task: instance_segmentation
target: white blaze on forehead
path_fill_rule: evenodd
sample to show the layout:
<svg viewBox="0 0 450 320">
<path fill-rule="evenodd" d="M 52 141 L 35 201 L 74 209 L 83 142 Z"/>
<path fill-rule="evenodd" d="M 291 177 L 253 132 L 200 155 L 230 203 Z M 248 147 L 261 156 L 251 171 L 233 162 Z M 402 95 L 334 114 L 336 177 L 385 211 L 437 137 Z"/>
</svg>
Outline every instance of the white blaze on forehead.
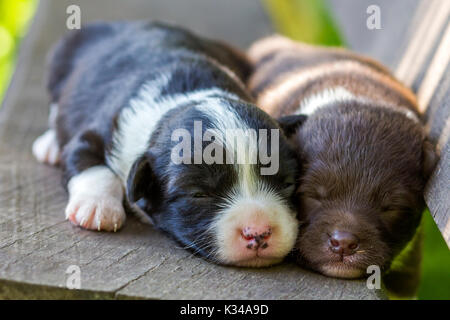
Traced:
<svg viewBox="0 0 450 320">
<path fill-rule="evenodd" d="M 221 104 L 216 100 L 209 99 L 195 108 L 207 115 L 213 124 L 214 130 L 217 134 L 216 139 L 221 139 L 221 141 L 216 141 L 224 147 L 224 153 L 227 157 L 226 164 L 233 164 L 238 176 L 238 183 L 242 191 L 249 194 L 257 191 L 257 186 L 260 179 L 256 164 L 258 155 L 258 143 L 255 128 L 250 128 L 244 119 L 242 119 L 235 109 L 225 104 Z"/>
<path fill-rule="evenodd" d="M 239 263 L 240 256 L 236 252 L 240 250 L 240 230 L 246 227 L 250 227 L 263 221 L 268 224 L 273 231 L 270 249 L 270 254 L 277 259 L 284 257 L 292 248 L 296 240 L 298 223 L 295 217 L 295 213 L 291 210 L 286 202 L 279 194 L 283 190 L 273 190 L 263 181 L 257 165 L 248 161 L 257 158 L 259 152 L 258 148 L 259 144 L 256 136 L 249 133 L 256 128 L 250 128 L 246 122 L 233 108 L 226 105 L 218 105 L 217 101 L 210 100 L 195 107 L 200 111 L 206 114 L 213 123 L 214 129 L 218 131 L 217 137 L 223 140 L 219 142 L 226 148 L 226 154 L 238 155 L 247 161 L 241 162 L 238 158 L 234 158 L 233 167 L 236 171 L 237 181 L 223 201 L 221 210 L 211 228 L 216 236 L 217 258 L 225 263 Z M 259 260 L 253 260 L 259 265 L 265 264 Z M 232 135 L 228 134 L 234 129 L 238 129 Z M 248 266 L 253 264 L 250 260 Z M 270 263 L 270 258 L 265 263 Z"/>
<path fill-rule="evenodd" d="M 185 93 L 161 96 L 161 92 L 171 79 L 171 75 L 164 75 L 155 80 L 148 81 L 142 85 L 136 97 L 130 100 L 129 105 L 122 109 L 119 116 L 117 129 L 113 132 L 112 149 L 110 155 L 107 155 L 107 163 L 122 180 L 126 181 L 129 172 L 134 161 L 147 150 L 151 135 L 154 131 L 160 119 L 169 111 L 187 102 L 205 99 L 214 95 L 223 95 L 235 96 L 217 88 L 199 90 Z"/>
</svg>

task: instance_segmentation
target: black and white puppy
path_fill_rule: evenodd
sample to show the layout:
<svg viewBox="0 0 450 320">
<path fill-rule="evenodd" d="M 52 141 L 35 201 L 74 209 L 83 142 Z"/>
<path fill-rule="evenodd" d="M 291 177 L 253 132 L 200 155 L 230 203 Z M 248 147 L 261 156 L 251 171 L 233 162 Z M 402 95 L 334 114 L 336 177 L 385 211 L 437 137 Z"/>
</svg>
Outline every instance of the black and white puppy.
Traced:
<svg viewBox="0 0 450 320">
<path fill-rule="evenodd" d="M 87 229 L 117 231 L 125 222 L 124 195 L 128 203 L 185 246 L 217 263 L 245 266 L 264 266 L 278 262 L 294 247 L 298 225 L 291 204 L 297 167 L 295 156 L 282 132 L 274 136 L 282 126 L 251 103 L 242 83 L 249 69 L 246 59 L 236 50 L 220 43 L 200 38 L 180 28 L 148 22 L 93 23 L 69 34 L 57 44 L 50 56 L 48 86 L 52 103 L 49 130 L 34 142 L 33 153 L 39 161 L 51 164 L 61 163 L 69 198 L 65 214 L 72 223 Z M 198 161 L 198 145 L 195 139 L 184 145 L 192 151 L 183 154 L 182 162 L 176 162 L 182 137 L 204 137 L 200 144 L 200 156 L 208 147 L 217 161 Z M 236 154 L 257 158 L 256 162 L 231 163 L 220 161 Z M 223 138 L 227 129 L 237 129 L 245 133 L 255 129 L 256 135 L 240 134 L 231 142 Z M 267 135 L 268 147 L 262 149 L 263 135 L 260 130 L 270 130 Z M 265 170 L 274 169 L 271 174 L 260 174 Z M 224 146 L 223 154 L 217 147 Z"/>
</svg>

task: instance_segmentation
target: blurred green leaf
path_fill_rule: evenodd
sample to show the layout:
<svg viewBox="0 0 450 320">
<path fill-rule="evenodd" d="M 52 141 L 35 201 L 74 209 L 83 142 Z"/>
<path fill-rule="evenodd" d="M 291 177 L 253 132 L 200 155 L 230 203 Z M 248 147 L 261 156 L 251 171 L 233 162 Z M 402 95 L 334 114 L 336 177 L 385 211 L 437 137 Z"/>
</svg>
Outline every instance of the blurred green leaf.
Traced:
<svg viewBox="0 0 450 320">
<path fill-rule="evenodd" d="M 450 299 L 450 251 L 437 226 L 430 212 L 428 210 L 424 212 L 424 217 L 423 221 L 424 225 L 424 240 L 423 249 L 422 272 L 422 279 L 418 294 L 418 299 Z"/>
<path fill-rule="evenodd" d="M 5 91 L 8 85 L 12 72 L 18 45 L 35 10 L 37 4 L 37 0 L 0 0 L 0 102 L 1 102 Z"/>
<path fill-rule="evenodd" d="M 263 0 L 263 3 L 268 11 L 278 31 L 287 36 L 293 39 L 309 43 L 336 46 L 342 45 L 343 41 L 333 20 L 326 4 L 323 0 Z"/>
</svg>

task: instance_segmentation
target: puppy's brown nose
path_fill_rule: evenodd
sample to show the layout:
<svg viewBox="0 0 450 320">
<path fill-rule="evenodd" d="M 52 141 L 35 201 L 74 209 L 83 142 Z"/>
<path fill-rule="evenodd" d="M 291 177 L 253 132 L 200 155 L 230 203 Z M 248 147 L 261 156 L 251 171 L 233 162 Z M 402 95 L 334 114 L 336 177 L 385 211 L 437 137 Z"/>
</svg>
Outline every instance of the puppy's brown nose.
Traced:
<svg viewBox="0 0 450 320">
<path fill-rule="evenodd" d="M 358 247 L 358 238 L 351 233 L 337 230 L 332 233 L 329 240 L 329 245 L 331 250 L 335 253 L 342 255 L 353 255 Z"/>
</svg>

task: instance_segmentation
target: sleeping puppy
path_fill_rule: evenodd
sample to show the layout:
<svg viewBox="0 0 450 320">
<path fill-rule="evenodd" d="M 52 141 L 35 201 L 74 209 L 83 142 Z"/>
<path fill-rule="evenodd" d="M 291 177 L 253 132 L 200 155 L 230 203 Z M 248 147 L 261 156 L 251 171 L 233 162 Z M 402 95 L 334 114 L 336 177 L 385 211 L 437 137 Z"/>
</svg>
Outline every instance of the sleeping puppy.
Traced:
<svg viewBox="0 0 450 320">
<path fill-rule="evenodd" d="M 332 277 L 355 278 L 365 275 L 368 265 L 378 265 L 383 271 L 388 268 L 392 259 L 413 236 L 424 208 L 423 191 L 425 183 L 435 161 L 434 149 L 426 139 L 419 117 L 415 97 L 411 91 L 399 83 L 383 66 L 372 60 L 338 48 L 323 48 L 297 43 L 281 36 L 274 36 L 256 42 L 249 50 L 249 56 L 256 68 L 249 81 L 249 87 L 257 99 L 257 104 L 274 117 L 284 117 L 284 121 L 294 121 L 299 114 L 308 117 L 292 137 L 303 165 L 298 192 L 300 229 L 295 255 L 300 264 Z"/>
<path fill-rule="evenodd" d="M 65 215 L 73 224 L 87 229 L 115 231 L 125 223 L 123 201 L 187 248 L 217 263 L 244 266 L 264 266 L 279 262 L 294 246 L 298 226 L 291 203 L 297 167 L 294 151 L 289 147 L 278 123 L 252 103 L 241 81 L 249 71 L 249 66 L 243 55 L 236 50 L 220 43 L 200 38 L 185 30 L 163 24 L 146 22 L 94 23 L 68 35 L 56 45 L 49 58 L 48 88 L 51 98 L 50 129 L 35 141 L 32 151 L 39 161 L 51 164 L 61 163 L 64 183 L 70 195 Z M 235 154 L 248 156 L 256 161 L 228 162 Z M 237 140 L 226 140 L 227 129 L 238 130 Z"/>
</svg>

